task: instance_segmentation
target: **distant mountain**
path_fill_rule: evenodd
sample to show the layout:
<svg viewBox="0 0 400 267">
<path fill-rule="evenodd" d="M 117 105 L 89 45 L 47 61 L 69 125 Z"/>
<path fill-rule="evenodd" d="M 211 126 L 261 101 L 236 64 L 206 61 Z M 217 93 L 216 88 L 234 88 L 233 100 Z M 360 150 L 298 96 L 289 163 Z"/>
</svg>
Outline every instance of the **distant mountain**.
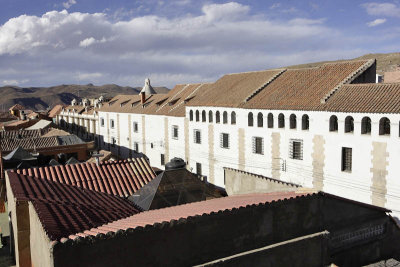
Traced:
<svg viewBox="0 0 400 267">
<path fill-rule="evenodd" d="M 379 74 L 383 74 L 384 72 L 391 71 L 395 70 L 399 65 L 400 67 L 400 53 L 396 52 L 398 53 L 389 53 L 385 54 L 381 53 L 371 54 L 367 54 L 357 58 L 352 59 L 350 60 L 354 60 L 377 59 L 377 73 Z M 345 61 L 345 58 L 344 60 L 331 61 L 327 61 L 311 63 L 297 65 L 293 65 L 285 68 L 293 69 L 297 68 L 301 68 L 316 67 L 321 65 L 325 63 Z"/>
<path fill-rule="evenodd" d="M 42 110 L 57 104 L 70 104 L 71 100 L 75 98 L 97 98 L 102 95 L 107 98 L 120 94 L 136 94 L 140 92 L 141 87 L 124 87 L 113 84 L 110 84 L 98 86 L 91 84 L 85 85 L 63 85 L 48 87 L 35 87 L 23 88 L 16 86 L 6 86 L 0 87 L 0 92 L 1 96 L 0 101 L 0 111 L 8 108 L 15 104 L 20 104 L 24 106 L 28 109 L 37 110 Z M 157 93 L 166 93 L 170 90 L 165 87 L 153 87 Z"/>
</svg>

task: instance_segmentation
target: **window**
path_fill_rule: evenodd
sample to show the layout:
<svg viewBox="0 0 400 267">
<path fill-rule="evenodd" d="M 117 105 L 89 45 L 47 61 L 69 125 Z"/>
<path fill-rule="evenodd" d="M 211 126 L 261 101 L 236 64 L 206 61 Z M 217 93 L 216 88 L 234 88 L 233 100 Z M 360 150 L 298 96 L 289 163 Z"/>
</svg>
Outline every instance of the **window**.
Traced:
<svg viewBox="0 0 400 267">
<path fill-rule="evenodd" d="M 379 126 L 379 135 L 390 135 L 390 120 L 386 117 L 384 117 L 380 119 Z"/>
<path fill-rule="evenodd" d="M 172 128 L 172 138 L 174 139 L 178 139 L 178 127 L 177 125 L 173 125 Z"/>
<path fill-rule="evenodd" d="M 297 127 L 297 118 L 295 114 L 291 114 L 289 118 L 290 123 L 289 127 L 290 125 L 290 129 L 296 129 Z"/>
<path fill-rule="evenodd" d="M 281 112 L 278 116 L 278 127 L 280 128 L 284 128 L 285 126 L 285 119 L 283 114 Z"/>
<path fill-rule="evenodd" d="M 258 154 L 264 154 L 263 148 L 264 146 L 264 142 L 262 137 L 253 137 L 252 143 L 253 149 L 253 153 Z"/>
<path fill-rule="evenodd" d="M 105 123 L 104 118 L 100 118 L 100 122 L 101 128 L 102 126 L 103 128 Z"/>
<path fill-rule="evenodd" d="M 309 116 L 305 114 L 302 117 L 302 130 L 309 130 Z"/>
<path fill-rule="evenodd" d="M 254 125 L 253 118 L 253 113 L 251 112 L 249 113 L 248 114 L 248 126 L 251 127 Z"/>
<path fill-rule="evenodd" d="M 209 122 L 212 123 L 213 121 L 213 114 L 211 110 L 209 112 Z"/>
<path fill-rule="evenodd" d="M 236 113 L 233 111 L 231 114 L 231 124 L 234 125 L 236 124 Z"/>
<path fill-rule="evenodd" d="M 160 161 L 162 166 L 166 165 L 165 164 L 165 154 L 161 154 L 160 157 Z"/>
<path fill-rule="evenodd" d="M 110 119 L 110 127 L 113 128 L 114 128 L 114 120 L 112 119 Z"/>
<path fill-rule="evenodd" d="M 333 115 L 330 117 L 329 126 L 329 131 L 333 132 L 337 132 L 338 130 L 338 120 L 337 116 Z"/>
<path fill-rule="evenodd" d="M 273 128 L 274 123 L 273 118 L 273 114 L 271 113 L 269 113 L 267 118 L 268 122 L 267 121 L 268 125 L 268 128 Z"/>
<path fill-rule="evenodd" d="M 200 119 L 199 111 L 197 109 L 195 115 L 196 113 L 196 121 L 197 123 Z"/>
<path fill-rule="evenodd" d="M 302 160 L 303 158 L 303 141 L 298 139 L 291 139 L 289 145 L 289 156 L 291 159 Z"/>
<path fill-rule="evenodd" d="M 201 144 L 201 131 L 197 129 L 195 129 L 194 132 L 194 143 L 199 144 Z"/>
<path fill-rule="evenodd" d="M 153 150 L 154 146 L 153 143 L 151 143 L 151 147 Z"/>
<path fill-rule="evenodd" d="M 229 148 L 229 134 L 225 133 L 221 133 L 220 138 L 220 147 L 223 148 Z"/>
<path fill-rule="evenodd" d="M 258 113 L 257 118 L 257 126 L 259 127 L 263 127 L 263 115 L 260 111 L 260 113 Z"/>
<path fill-rule="evenodd" d="M 218 110 L 216 113 L 216 123 L 220 123 L 220 113 Z"/>
<path fill-rule="evenodd" d="M 203 109 L 202 114 L 202 122 L 206 122 L 206 113 Z"/>
<path fill-rule="evenodd" d="M 111 140 L 111 146 L 114 147 L 115 147 L 116 141 L 115 137 L 112 137 Z"/>
<path fill-rule="evenodd" d="M 193 111 L 191 110 L 190 109 L 189 116 L 190 121 L 193 121 Z"/>
<path fill-rule="evenodd" d="M 224 111 L 223 114 L 223 124 L 227 124 L 228 122 L 228 115 L 226 111 Z"/>
<path fill-rule="evenodd" d="M 354 121 L 353 117 L 349 116 L 348 115 L 345 119 L 345 133 L 350 133 L 354 132 Z"/>
<path fill-rule="evenodd" d="M 139 151 L 139 146 L 138 142 L 134 142 L 134 150 L 137 154 Z"/>
<path fill-rule="evenodd" d="M 371 132 L 371 119 L 368 117 L 364 117 L 361 122 L 361 134 L 370 134 Z"/>
<path fill-rule="evenodd" d="M 351 172 L 352 168 L 352 148 L 342 147 L 342 171 Z"/>
<path fill-rule="evenodd" d="M 202 175 L 202 167 L 201 163 L 196 163 L 196 174 L 198 175 Z"/>
<path fill-rule="evenodd" d="M 133 126 L 134 132 L 136 132 L 137 134 L 138 130 L 138 123 L 137 122 L 133 122 Z"/>
</svg>

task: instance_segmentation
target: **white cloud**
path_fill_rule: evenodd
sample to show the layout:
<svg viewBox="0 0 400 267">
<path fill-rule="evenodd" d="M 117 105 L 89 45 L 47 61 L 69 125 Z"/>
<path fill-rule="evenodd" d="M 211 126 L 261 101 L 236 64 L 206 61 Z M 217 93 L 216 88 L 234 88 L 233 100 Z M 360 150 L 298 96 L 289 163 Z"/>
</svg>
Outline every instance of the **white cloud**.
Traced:
<svg viewBox="0 0 400 267">
<path fill-rule="evenodd" d="M 332 59 L 340 57 L 360 55 L 362 51 L 342 47 L 342 42 L 357 47 L 366 41 L 344 36 L 338 31 L 326 26 L 324 19 L 312 19 L 298 18 L 290 20 L 272 20 L 261 14 L 252 15 L 251 7 L 233 2 L 222 4 L 209 4 L 203 6 L 199 15 L 187 15 L 171 18 L 152 15 L 148 16 L 137 16 L 127 20 L 115 20 L 106 13 L 86 13 L 62 11 L 51 11 L 39 16 L 30 16 L 24 15 L 11 19 L 0 27 L 0 81 L 29 79 L 32 86 L 85 82 L 110 83 L 135 86 L 143 83 L 144 78 L 151 77 L 153 84 L 171 86 L 177 83 L 212 81 L 225 73 L 264 69 L 312 61 Z"/>
<path fill-rule="evenodd" d="M 281 3 L 275 3 L 271 5 L 270 8 L 271 9 L 275 9 L 280 7 L 281 5 Z"/>
<path fill-rule="evenodd" d="M 376 19 L 372 21 L 367 23 L 368 26 L 370 27 L 374 27 L 382 24 L 386 22 L 386 19 Z"/>
<path fill-rule="evenodd" d="M 63 2 L 62 4 L 64 7 L 64 8 L 68 9 L 73 5 L 77 3 L 76 0 L 68 0 L 67 2 Z"/>
<path fill-rule="evenodd" d="M 393 3 L 382 3 L 370 2 L 372 3 L 367 3 L 362 5 L 366 10 L 369 15 L 380 16 L 399 17 L 400 17 L 400 7 Z"/>
</svg>

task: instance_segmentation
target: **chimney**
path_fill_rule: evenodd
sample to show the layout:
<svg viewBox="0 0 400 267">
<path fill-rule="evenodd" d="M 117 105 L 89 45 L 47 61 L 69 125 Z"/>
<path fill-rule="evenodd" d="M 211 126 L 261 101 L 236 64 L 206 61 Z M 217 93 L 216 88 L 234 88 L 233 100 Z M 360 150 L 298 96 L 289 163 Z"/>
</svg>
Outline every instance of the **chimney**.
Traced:
<svg viewBox="0 0 400 267">
<path fill-rule="evenodd" d="M 140 93 L 141 97 L 141 104 L 143 105 L 145 103 L 146 97 L 145 92 L 143 91 Z"/>
</svg>

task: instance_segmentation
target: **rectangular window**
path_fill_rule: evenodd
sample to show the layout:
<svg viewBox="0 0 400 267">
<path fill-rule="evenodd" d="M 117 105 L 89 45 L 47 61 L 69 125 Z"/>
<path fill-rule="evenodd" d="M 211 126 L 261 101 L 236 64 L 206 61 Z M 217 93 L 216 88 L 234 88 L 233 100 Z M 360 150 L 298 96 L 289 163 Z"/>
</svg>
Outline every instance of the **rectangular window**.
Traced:
<svg viewBox="0 0 400 267">
<path fill-rule="evenodd" d="M 137 154 L 139 151 L 139 146 L 138 142 L 134 142 L 134 150 Z"/>
<path fill-rule="evenodd" d="M 352 148 L 342 147 L 342 171 L 351 172 L 352 170 Z"/>
<path fill-rule="evenodd" d="M 111 146 L 114 147 L 115 147 L 116 141 L 115 137 L 112 137 L 111 140 Z"/>
<path fill-rule="evenodd" d="M 194 143 L 199 144 L 201 144 L 201 131 L 197 129 L 195 129 L 194 132 Z"/>
<path fill-rule="evenodd" d="M 290 139 L 289 148 L 289 157 L 292 159 L 302 160 L 303 158 L 303 141 L 298 139 Z"/>
<path fill-rule="evenodd" d="M 104 123 L 104 118 L 100 118 L 100 123 L 101 127 L 104 127 L 105 121 Z"/>
<path fill-rule="evenodd" d="M 112 119 L 110 119 L 110 127 L 113 128 L 114 128 L 114 120 Z"/>
<path fill-rule="evenodd" d="M 138 123 L 137 122 L 133 122 L 133 128 L 134 132 L 138 132 Z"/>
<path fill-rule="evenodd" d="M 196 163 L 196 174 L 201 175 L 202 175 L 202 167 L 201 163 Z"/>
<path fill-rule="evenodd" d="M 174 139 L 178 139 L 178 127 L 177 125 L 173 125 L 172 128 L 172 138 Z"/>
<path fill-rule="evenodd" d="M 264 155 L 264 142 L 262 137 L 253 137 L 252 145 L 253 147 L 253 153 L 258 154 Z"/>
<path fill-rule="evenodd" d="M 163 165 L 164 167 L 165 163 L 165 155 L 163 154 L 161 154 L 161 165 Z"/>
<path fill-rule="evenodd" d="M 228 150 L 229 146 L 229 134 L 225 133 L 221 133 L 220 138 L 220 144 L 221 148 L 227 148 Z"/>
</svg>

